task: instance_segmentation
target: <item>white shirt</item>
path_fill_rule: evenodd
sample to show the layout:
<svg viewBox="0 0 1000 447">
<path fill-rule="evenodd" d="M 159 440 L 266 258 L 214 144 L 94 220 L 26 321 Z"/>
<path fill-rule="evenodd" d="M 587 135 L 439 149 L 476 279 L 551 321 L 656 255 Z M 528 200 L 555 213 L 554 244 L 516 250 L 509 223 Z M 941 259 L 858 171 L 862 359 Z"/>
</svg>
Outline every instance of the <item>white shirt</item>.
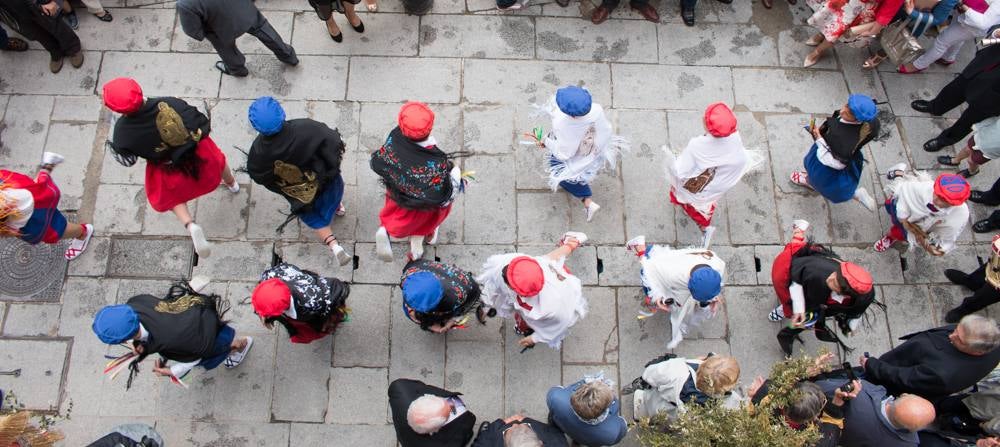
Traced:
<svg viewBox="0 0 1000 447">
<path fill-rule="evenodd" d="M 715 137 L 711 135 L 702 135 L 691 139 L 686 147 L 675 160 L 671 160 L 672 153 L 668 150 L 667 167 L 668 180 L 671 184 L 676 199 L 683 203 L 695 205 L 711 205 L 720 199 L 723 194 L 738 183 L 748 168 L 750 159 L 738 131 L 726 137 Z M 711 168 L 715 169 L 713 179 L 698 192 L 692 193 L 683 187 L 685 182 Z"/>
<path fill-rule="evenodd" d="M 989 6 L 985 12 L 981 13 L 968 8 L 965 13 L 959 15 L 957 19 L 959 23 L 963 24 L 976 30 L 980 33 L 980 36 L 984 36 L 992 26 L 1000 24 L 1000 1 L 992 0 L 987 0 Z"/>
<path fill-rule="evenodd" d="M 896 217 L 901 220 L 905 220 L 926 232 L 930 240 L 946 253 L 955 248 L 957 240 L 967 224 L 969 217 L 969 212 L 967 204 L 932 210 L 934 194 L 934 180 L 919 178 L 901 178 L 892 187 L 892 196 L 896 201 Z M 908 234 L 908 239 L 912 245 L 916 245 L 916 240 L 914 234 Z"/>
<path fill-rule="evenodd" d="M 701 308 L 698 302 L 692 298 L 688 286 L 691 270 L 695 265 L 704 264 L 717 271 L 724 279 L 725 275 L 725 262 L 712 251 L 699 248 L 683 249 L 672 249 L 666 246 L 655 246 L 646 257 L 641 258 L 642 269 L 641 279 L 644 285 L 649 288 L 653 297 L 673 298 L 677 306 L 670 313 L 672 337 L 667 349 L 673 349 L 684 339 L 682 335 L 702 321 L 711 317 L 708 307 Z M 685 317 L 692 313 L 692 319 L 685 324 Z"/>
</svg>

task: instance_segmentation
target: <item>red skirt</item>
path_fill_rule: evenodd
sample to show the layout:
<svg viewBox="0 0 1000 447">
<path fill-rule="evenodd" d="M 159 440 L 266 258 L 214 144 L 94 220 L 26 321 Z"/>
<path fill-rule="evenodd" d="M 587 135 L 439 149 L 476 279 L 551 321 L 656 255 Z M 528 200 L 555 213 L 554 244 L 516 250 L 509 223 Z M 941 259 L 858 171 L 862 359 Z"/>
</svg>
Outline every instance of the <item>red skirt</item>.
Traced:
<svg viewBox="0 0 1000 447">
<path fill-rule="evenodd" d="M 412 210 L 402 208 L 386 194 L 385 203 L 379 215 L 381 226 L 385 228 L 390 236 L 397 238 L 402 238 L 412 236 L 432 236 L 436 228 L 438 228 L 449 215 L 452 204 L 435 210 Z"/>
<path fill-rule="evenodd" d="M 226 157 L 211 139 L 206 136 L 199 141 L 195 155 L 199 159 L 198 178 L 194 179 L 177 170 L 170 170 L 158 165 L 150 163 L 146 164 L 145 188 L 148 201 L 153 209 L 159 212 L 166 212 L 178 205 L 182 204 L 214 191 L 222 181 L 222 171 L 226 163 Z"/>
</svg>

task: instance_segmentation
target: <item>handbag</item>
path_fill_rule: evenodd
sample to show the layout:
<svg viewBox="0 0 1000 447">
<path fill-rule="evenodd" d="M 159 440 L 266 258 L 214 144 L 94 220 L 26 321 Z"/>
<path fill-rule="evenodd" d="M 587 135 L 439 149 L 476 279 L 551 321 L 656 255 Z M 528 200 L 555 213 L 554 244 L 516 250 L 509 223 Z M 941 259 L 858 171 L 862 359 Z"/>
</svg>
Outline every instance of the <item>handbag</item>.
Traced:
<svg viewBox="0 0 1000 447">
<path fill-rule="evenodd" d="M 894 65 L 902 65 L 911 63 L 923 54 L 924 50 L 917 40 L 910 32 L 908 28 L 910 20 L 897 21 L 890 24 L 881 32 L 880 41 L 885 52 Z"/>
</svg>

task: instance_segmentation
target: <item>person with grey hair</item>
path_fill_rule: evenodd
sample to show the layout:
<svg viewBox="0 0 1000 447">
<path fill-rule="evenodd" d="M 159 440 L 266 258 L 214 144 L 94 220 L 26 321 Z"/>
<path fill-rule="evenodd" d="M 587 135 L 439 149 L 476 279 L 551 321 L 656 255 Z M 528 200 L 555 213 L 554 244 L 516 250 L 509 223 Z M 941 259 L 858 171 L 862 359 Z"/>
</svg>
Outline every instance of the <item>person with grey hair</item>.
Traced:
<svg viewBox="0 0 1000 447">
<path fill-rule="evenodd" d="M 516 414 L 505 419 L 498 419 L 492 422 L 484 422 L 480 425 L 479 432 L 471 447 L 564 447 L 568 446 L 565 436 L 557 427 L 517 414 Z"/>
<path fill-rule="evenodd" d="M 605 378 L 603 374 L 589 375 L 577 382 L 565 387 L 559 386 L 551 388 L 547 395 L 547 405 L 549 409 L 549 421 L 564 432 L 577 443 L 588 446 L 601 446 L 618 444 L 625 436 L 628 429 L 626 421 L 620 414 L 620 404 L 615 392 L 613 382 Z"/>
<path fill-rule="evenodd" d="M 839 435 L 838 445 L 852 446 L 906 447 L 919 445 L 918 433 L 934 421 L 936 414 L 933 404 L 924 398 L 911 394 L 904 394 L 894 397 L 883 387 L 862 379 L 854 382 L 853 397 L 842 405 L 842 428 Z M 845 383 L 843 379 L 830 378 L 816 381 L 827 397 L 833 399 L 837 394 L 841 394 L 840 388 Z"/>
<path fill-rule="evenodd" d="M 951 394 L 972 386 L 992 371 L 1000 362 L 1000 331 L 995 320 L 976 315 L 967 315 L 956 325 L 949 325 L 907 335 L 900 338 L 905 342 L 877 358 L 861 357 L 860 362 L 866 380 L 885 387 L 891 395 L 911 393 L 936 402 Z"/>
<path fill-rule="evenodd" d="M 452 392 L 411 379 L 397 379 L 391 383 L 388 390 L 389 404 L 398 441 L 402 447 L 461 447 L 467 445 L 472 438 L 476 420 L 475 416 L 465 405 L 458 393 Z"/>
</svg>

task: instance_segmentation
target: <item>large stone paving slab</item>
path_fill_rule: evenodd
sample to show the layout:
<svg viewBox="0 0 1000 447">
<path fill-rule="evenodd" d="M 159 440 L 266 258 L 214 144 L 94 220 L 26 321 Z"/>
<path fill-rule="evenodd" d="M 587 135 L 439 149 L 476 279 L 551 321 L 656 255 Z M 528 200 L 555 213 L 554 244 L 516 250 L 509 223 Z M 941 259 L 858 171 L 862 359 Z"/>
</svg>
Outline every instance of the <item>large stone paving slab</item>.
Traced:
<svg viewBox="0 0 1000 447">
<path fill-rule="evenodd" d="M 439 57 L 454 57 L 516 59 L 530 59 L 535 55 L 535 27 L 529 18 L 502 16 L 467 16 L 431 15 L 422 19 L 420 25 L 420 52 L 422 56 Z"/>
<path fill-rule="evenodd" d="M 687 27 L 679 27 L 673 23 L 660 25 L 658 34 L 661 48 L 660 63 L 675 65 L 714 65 L 718 66 L 767 65 L 777 65 L 778 53 L 774 38 L 764 34 L 755 26 L 734 26 L 726 24 L 697 24 L 693 30 Z"/>
<path fill-rule="evenodd" d="M 616 64 L 612 64 L 613 78 L 624 84 L 644 87 L 617 90 L 614 100 L 614 108 L 639 108 L 703 110 L 708 104 L 719 101 L 733 104 L 733 92 L 731 69 L 723 67 L 710 67 Z"/>
<path fill-rule="evenodd" d="M 250 73 L 246 78 L 237 78 L 226 76 L 222 81 L 218 96 L 225 98 L 255 99 L 260 96 L 269 95 L 284 99 L 344 100 L 347 89 L 348 62 L 344 57 L 299 56 L 300 64 L 292 68 L 278 61 L 273 55 L 249 55 L 247 59 L 247 67 Z"/>
<path fill-rule="evenodd" d="M 536 21 L 538 57 L 553 60 L 568 60 L 643 63 L 656 62 L 656 25 L 647 22 L 611 21 L 598 25 L 572 18 L 541 18 Z"/>
<path fill-rule="evenodd" d="M 32 340 L 0 339 L 0 362 L 4 371 L 20 369 L 20 376 L 0 375 L 0 387 L 17 395 L 19 402 L 29 409 L 44 411 L 58 409 L 61 396 L 61 380 L 66 362 L 69 348 L 69 340 Z"/>
<path fill-rule="evenodd" d="M 213 54 L 141 53 L 110 51 L 104 53 L 104 59 L 101 65 L 101 76 L 97 85 L 102 85 L 114 78 L 125 76 L 132 77 L 143 87 L 143 91 L 149 95 L 189 97 L 215 97 L 218 93 L 221 73 L 213 67 L 219 57 Z"/>
<path fill-rule="evenodd" d="M 347 100 L 395 102 L 410 100 L 418 100 L 435 103 L 458 103 L 460 95 L 459 80 L 461 76 L 461 66 L 459 61 L 452 59 L 351 57 L 349 88 Z M 413 73 L 422 73 L 420 78 L 409 76 Z M 391 71 L 385 68 L 392 66 Z"/>
<path fill-rule="evenodd" d="M 295 34 L 291 43 L 299 55 L 345 55 L 360 54 L 386 56 L 416 56 L 417 50 L 418 17 L 414 16 L 382 13 L 374 14 L 359 12 L 359 16 L 369 32 L 359 35 L 348 29 L 348 25 L 342 16 L 338 17 L 338 22 L 344 35 L 344 42 L 338 43 L 331 40 L 324 22 L 319 20 L 316 15 L 311 13 L 299 14 L 295 15 Z"/>
<path fill-rule="evenodd" d="M 579 85 L 587 88 L 593 96 L 594 103 L 610 104 L 611 92 L 609 70 L 606 64 L 574 62 L 518 61 L 494 61 L 470 59 L 464 62 L 463 99 L 471 103 L 525 104 L 530 103 L 544 104 L 555 92 L 558 88 L 568 85 Z"/>
<path fill-rule="evenodd" d="M 828 113 L 841 107 L 848 96 L 847 86 L 842 74 L 837 72 L 797 69 L 773 70 L 734 68 L 733 72 L 734 86 L 737 104 L 744 105 L 755 111 Z M 778 84 L 782 88 L 767 88 Z M 816 88 L 817 85 L 823 85 L 821 89 Z"/>
</svg>

